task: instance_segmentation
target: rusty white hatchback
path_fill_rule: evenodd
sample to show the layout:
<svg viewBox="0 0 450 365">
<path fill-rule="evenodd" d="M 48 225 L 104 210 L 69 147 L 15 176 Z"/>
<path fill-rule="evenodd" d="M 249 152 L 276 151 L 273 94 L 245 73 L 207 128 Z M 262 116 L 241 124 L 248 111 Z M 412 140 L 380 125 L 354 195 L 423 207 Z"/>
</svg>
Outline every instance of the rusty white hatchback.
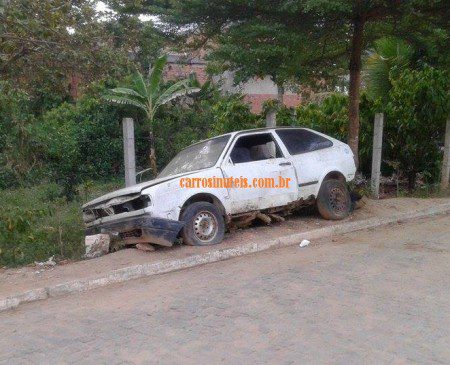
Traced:
<svg viewBox="0 0 450 365">
<path fill-rule="evenodd" d="M 286 128 L 257 129 L 230 133 L 193 144 L 180 152 L 162 171 L 156 179 L 110 193 L 83 205 L 83 218 L 87 228 L 87 234 L 105 233 L 118 237 L 127 244 L 150 243 L 168 246 L 180 237 L 186 245 L 208 245 L 220 243 L 227 228 L 247 226 L 256 218 L 266 222 L 283 220 L 284 216 L 306 205 L 316 204 L 322 218 L 335 220 L 345 218 L 351 211 L 351 201 L 346 182 L 353 179 L 356 171 L 353 155 L 348 145 L 318 132 L 304 128 Z M 259 182 L 263 183 L 254 187 L 252 182 Z"/>
</svg>

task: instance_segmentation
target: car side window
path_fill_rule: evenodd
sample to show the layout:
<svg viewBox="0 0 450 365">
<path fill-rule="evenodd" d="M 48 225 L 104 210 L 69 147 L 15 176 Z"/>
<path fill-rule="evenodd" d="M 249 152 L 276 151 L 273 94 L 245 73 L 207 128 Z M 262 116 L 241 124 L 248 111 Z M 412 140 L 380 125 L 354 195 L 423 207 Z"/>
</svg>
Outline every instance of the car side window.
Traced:
<svg viewBox="0 0 450 365">
<path fill-rule="evenodd" d="M 239 137 L 234 146 L 230 154 L 230 158 L 234 164 L 236 164 L 264 160 L 272 158 L 278 158 L 283 156 L 279 147 L 273 137 L 270 133 L 266 133 L 262 134 L 257 134 Z"/>
<path fill-rule="evenodd" d="M 280 129 L 275 131 L 284 144 L 291 155 L 295 155 L 314 151 L 330 147 L 334 144 L 331 141 L 324 137 L 310 131 L 303 129 Z"/>
</svg>

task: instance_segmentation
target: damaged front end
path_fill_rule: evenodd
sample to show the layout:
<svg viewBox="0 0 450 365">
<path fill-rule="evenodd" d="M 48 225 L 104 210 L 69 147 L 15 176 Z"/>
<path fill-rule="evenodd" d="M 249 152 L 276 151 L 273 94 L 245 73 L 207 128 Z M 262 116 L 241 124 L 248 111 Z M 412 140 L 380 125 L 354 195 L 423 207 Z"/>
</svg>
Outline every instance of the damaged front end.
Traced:
<svg viewBox="0 0 450 365">
<path fill-rule="evenodd" d="M 101 233 L 109 234 L 110 236 L 117 237 L 126 244 L 149 243 L 167 246 L 171 246 L 174 242 L 183 226 L 183 222 L 160 218 L 152 217 L 148 215 L 143 216 L 124 218 L 108 222 L 100 223 L 86 229 L 86 234 L 91 235 Z"/>
<path fill-rule="evenodd" d="M 149 243 L 167 246 L 171 246 L 177 238 L 179 233 L 183 226 L 183 222 L 157 217 L 152 217 L 147 208 L 152 204 L 149 196 L 138 194 L 132 194 L 130 195 L 115 197 L 105 202 L 97 204 L 91 206 L 87 205 L 83 207 L 83 219 L 86 225 L 86 235 L 91 235 L 101 233 L 108 234 L 112 237 L 118 238 L 126 244 Z"/>
</svg>

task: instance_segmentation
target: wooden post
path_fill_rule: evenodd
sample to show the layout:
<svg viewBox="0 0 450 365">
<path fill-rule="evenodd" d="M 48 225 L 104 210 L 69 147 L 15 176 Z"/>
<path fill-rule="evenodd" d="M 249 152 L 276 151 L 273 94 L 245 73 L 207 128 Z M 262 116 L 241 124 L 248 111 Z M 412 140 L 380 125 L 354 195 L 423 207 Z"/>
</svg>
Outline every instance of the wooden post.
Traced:
<svg viewBox="0 0 450 365">
<path fill-rule="evenodd" d="M 136 184 L 136 177 L 135 154 L 134 127 L 134 122 L 132 118 L 123 118 L 123 130 L 124 152 L 125 176 L 125 183 L 126 187 L 128 187 Z"/>
<path fill-rule="evenodd" d="M 448 117 L 446 125 L 445 138 L 444 152 L 443 159 L 441 175 L 441 189 L 444 190 L 448 188 L 449 187 L 450 171 L 450 117 Z"/>
<path fill-rule="evenodd" d="M 375 116 L 374 127 L 373 146 L 372 163 L 371 184 L 371 188 L 373 196 L 378 199 L 379 197 L 379 191 L 381 172 L 382 149 L 383 131 L 383 121 L 384 115 L 381 113 L 377 113 Z"/>
</svg>

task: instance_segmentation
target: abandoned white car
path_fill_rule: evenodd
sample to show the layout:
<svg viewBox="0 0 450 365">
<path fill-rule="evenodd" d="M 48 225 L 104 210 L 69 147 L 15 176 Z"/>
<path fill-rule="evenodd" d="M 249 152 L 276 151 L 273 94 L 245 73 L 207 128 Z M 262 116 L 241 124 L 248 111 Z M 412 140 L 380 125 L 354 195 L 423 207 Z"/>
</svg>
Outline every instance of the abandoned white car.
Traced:
<svg viewBox="0 0 450 365">
<path fill-rule="evenodd" d="M 306 205 L 316 204 L 321 215 L 326 219 L 343 219 L 351 212 L 351 199 L 346 183 L 354 178 L 355 170 L 354 157 L 348 145 L 318 132 L 306 128 L 281 127 L 266 129 L 258 129 L 229 133 L 194 144 L 181 151 L 162 171 L 156 179 L 110 193 L 83 205 L 83 218 L 87 228 L 87 234 L 106 233 L 118 237 L 129 244 L 140 243 L 152 243 L 168 246 L 180 237 L 188 245 L 208 245 L 220 243 L 227 228 L 245 226 L 255 219 L 260 219 L 268 223 L 272 220 L 284 220 L 283 216 Z"/>
</svg>

